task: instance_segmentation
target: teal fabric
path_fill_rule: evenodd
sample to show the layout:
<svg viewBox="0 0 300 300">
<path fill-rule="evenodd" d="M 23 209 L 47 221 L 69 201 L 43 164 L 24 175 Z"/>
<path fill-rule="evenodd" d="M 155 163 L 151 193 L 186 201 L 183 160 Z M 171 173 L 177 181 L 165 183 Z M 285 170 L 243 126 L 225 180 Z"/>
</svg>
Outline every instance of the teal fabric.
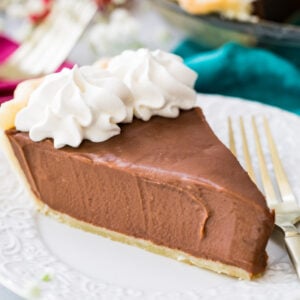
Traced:
<svg viewBox="0 0 300 300">
<path fill-rule="evenodd" d="M 198 92 L 220 94 L 254 100 L 262 102 L 266 104 L 277 106 L 300 115 L 300 52 L 292 52 L 294 59 L 292 61 L 270 51 L 258 48 L 249 48 L 233 43 L 229 43 L 217 49 L 211 50 L 187 40 L 181 43 L 173 52 L 183 57 L 187 65 L 198 73 L 198 78 L 196 84 L 196 89 Z"/>
</svg>

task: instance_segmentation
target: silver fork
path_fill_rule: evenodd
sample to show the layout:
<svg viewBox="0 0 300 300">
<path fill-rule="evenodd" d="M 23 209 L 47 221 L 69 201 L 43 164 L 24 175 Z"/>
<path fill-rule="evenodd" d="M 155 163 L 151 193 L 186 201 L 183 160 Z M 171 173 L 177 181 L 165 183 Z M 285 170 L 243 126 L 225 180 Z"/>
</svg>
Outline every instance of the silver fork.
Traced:
<svg viewBox="0 0 300 300">
<path fill-rule="evenodd" d="M 277 197 L 267 166 L 261 143 L 261 137 L 263 134 L 259 134 L 257 123 L 254 116 L 252 118 L 252 125 L 261 178 L 268 206 L 275 211 L 275 223 L 282 231 L 284 235 L 285 244 L 290 258 L 294 266 L 298 276 L 300 279 L 300 234 L 295 226 L 298 221 L 300 221 L 300 208 L 297 203 L 295 196 L 292 190 L 280 159 L 276 145 L 272 135 L 268 121 L 265 117 L 263 120 L 263 125 L 268 146 L 278 187 L 281 195 L 281 200 Z M 243 153 L 246 165 L 246 168 L 252 180 L 256 182 L 245 130 L 244 121 L 242 117 L 240 117 L 240 127 L 243 149 Z M 231 117 L 228 118 L 229 138 L 229 145 L 232 152 L 236 157 L 236 151 L 234 135 Z"/>
<path fill-rule="evenodd" d="M 8 59 L 0 68 L 0 78 L 11 79 L 23 79 L 35 77 L 50 73 L 55 71 L 67 57 L 74 46 L 97 11 L 97 6 L 94 0 L 56 0 L 53 5 L 51 12 L 47 18 L 37 27 L 29 37 Z"/>
</svg>

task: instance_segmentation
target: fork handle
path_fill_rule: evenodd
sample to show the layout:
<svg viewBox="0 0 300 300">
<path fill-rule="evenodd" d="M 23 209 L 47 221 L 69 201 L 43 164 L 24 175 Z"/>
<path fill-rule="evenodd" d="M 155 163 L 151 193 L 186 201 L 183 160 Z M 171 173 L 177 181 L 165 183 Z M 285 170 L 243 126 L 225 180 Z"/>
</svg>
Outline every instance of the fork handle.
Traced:
<svg viewBox="0 0 300 300">
<path fill-rule="evenodd" d="M 288 252 L 290 258 L 294 266 L 299 279 L 300 279 L 300 234 L 297 229 L 294 225 L 291 225 L 284 229 L 285 237 L 285 242 Z"/>
</svg>

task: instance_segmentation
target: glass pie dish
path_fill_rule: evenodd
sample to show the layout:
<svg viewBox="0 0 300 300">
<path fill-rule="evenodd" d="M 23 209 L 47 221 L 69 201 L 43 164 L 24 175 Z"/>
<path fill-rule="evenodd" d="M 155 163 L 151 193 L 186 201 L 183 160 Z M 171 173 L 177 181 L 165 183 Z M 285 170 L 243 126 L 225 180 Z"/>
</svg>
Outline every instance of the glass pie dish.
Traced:
<svg viewBox="0 0 300 300">
<path fill-rule="evenodd" d="M 225 43 L 231 41 L 237 42 L 241 44 L 251 46 L 258 45 L 267 48 L 279 47 L 281 51 L 285 51 L 285 47 L 289 51 L 300 51 L 300 26 L 283 23 L 278 23 L 270 21 L 260 20 L 256 22 L 245 22 L 227 19 L 216 14 L 204 15 L 192 15 L 185 12 L 176 2 L 168 0 L 150 0 L 154 8 L 158 10 L 172 25 L 177 27 L 184 31 L 186 35 L 206 46 L 212 48 L 220 46 Z"/>
</svg>

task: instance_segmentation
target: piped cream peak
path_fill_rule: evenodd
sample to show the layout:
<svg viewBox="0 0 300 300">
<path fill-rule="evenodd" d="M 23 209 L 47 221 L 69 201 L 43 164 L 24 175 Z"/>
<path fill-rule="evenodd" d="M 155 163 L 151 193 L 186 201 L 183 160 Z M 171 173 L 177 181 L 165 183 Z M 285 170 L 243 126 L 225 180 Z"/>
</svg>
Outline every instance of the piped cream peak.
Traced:
<svg viewBox="0 0 300 300">
<path fill-rule="evenodd" d="M 60 148 L 66 145 L 78 147 L 84 139 L 94 142 L 102 142 L 120 133 L 119 123 L 126 123 L 131 122 L 134 116 L 145 121 L 156 115 L 171 118 L 177 117 L 181 109 L 186 110 L 195 106 L 196 98 L 196 93 L 193 87 L 197 77 L 196 73 L 184 65 L 182 59 L 176 55 L 157 50 L 140 49 L 135 51 L 128 50 L 117 56 L 107 60 L 105 64 L 81 67 L 75 66 L 71 69 L 64 69 L 60 72 L 48 75 L 41 79 L 26 81 L 18 86 L 13 100 L 4 105 L 0 109 L 0 126 L 4 130 L 16 127 L 17 130 L 27 132 L 33 141 L 40 141 L 47 138 L 53 138 L 55 148 Z"/>
</svg>

